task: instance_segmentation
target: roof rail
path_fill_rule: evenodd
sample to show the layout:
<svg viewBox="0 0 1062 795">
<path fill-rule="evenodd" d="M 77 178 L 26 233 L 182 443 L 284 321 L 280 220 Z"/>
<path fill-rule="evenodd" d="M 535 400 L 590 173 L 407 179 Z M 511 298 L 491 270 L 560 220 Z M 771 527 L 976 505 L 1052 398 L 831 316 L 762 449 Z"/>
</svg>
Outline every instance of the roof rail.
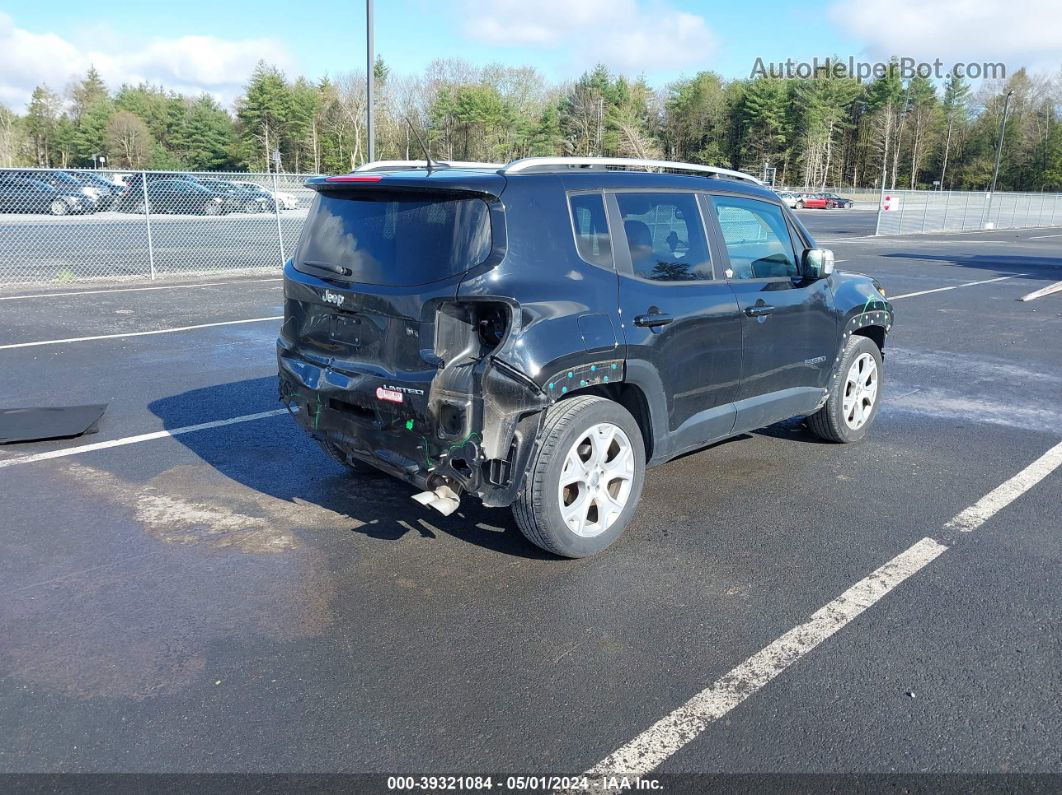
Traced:
<svg viewBox="0 0 1062 795">
<path fill-rule="evenodd" d="M 655 169 L 692 172 L 749 182 L 758 185 L 764 184 L 761 180 L 742 172 L 712 166 L 660 160 L 608 157 L 528 157 L 511 162 L 499 170 L 504 174 L 511 174 L 534 170 L 558 170 L 566 168 L 587 168 L 600 167 L 606 169 Z"/>
<path fill-rule="evenodd" d="M 420 169 L 427 168 L 427 162 L 423 160 L 386 160 L 368 162 L 354 169 L 355 172 L 365 172 Z M 505 164 L 469 161 L 442 161 L 432 160 L 432 168 L 445 169 L 449 168 L 458 169 L 482 169 L 497 170 L 503 168 Z"/>
</svg>

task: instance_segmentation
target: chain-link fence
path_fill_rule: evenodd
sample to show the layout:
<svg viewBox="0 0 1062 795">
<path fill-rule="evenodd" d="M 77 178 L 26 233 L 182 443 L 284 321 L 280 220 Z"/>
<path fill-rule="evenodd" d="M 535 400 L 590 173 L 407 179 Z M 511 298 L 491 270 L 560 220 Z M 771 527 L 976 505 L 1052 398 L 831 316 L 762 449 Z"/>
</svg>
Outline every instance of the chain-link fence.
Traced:
<svg viewBox="0 0 1062 795">
<path fill-rule="evenodd" d="M 985 192 L 957 191 L 918 191 L 886 191 L 881 198 L 876 235 L 893 235 L 928 232 L 953 232 L 989 229 L 1011 229 L 1062 225 L 1062 194 L 997 192 L 991 195 Z"/>
<path fill-rule="evenodd" d="M 90 170 L 0 169 L 0 285 L 58 283 L 100 279 L 135 279 L 235 271 L 278 270 L 295 245 L 314 192 L 303 186 L 308 174 L 205 173 Z"/>
</svg>

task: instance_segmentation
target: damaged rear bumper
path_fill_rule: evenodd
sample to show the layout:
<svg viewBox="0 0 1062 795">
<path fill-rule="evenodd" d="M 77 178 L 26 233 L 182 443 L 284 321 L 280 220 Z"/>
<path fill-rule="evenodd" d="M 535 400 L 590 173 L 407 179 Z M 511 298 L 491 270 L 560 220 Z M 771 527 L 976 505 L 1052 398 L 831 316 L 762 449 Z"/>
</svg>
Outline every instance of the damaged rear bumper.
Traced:
<svg viewBox="0 0 1062 795">
<path fill-rule="evenodd" d="M 401 377 L 368 368 L 347 367 L 332 360 L 300 353 L 292 343 L 281 336 L 277 344 L 280 399 L 288 406 L 299 425 L 313 437 L 333 444 L 346 455 L 372 465 L 423 490 L 432 491 L 445 486 L 457 493 L 473 493 L 487 506 L 508 506 L 515 498 L 536 445 L 545 410 L 551 401 L 533 381 L 492 356 L 463 365 L 440 368 L 430 381 L 402 381 Z"/>
</svg>

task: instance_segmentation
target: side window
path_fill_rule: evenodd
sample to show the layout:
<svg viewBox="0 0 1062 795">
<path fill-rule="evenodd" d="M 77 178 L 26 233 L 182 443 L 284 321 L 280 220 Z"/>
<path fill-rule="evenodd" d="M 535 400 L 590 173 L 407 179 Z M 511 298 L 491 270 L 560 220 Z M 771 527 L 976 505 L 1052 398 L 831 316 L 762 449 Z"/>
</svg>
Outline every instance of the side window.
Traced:
<svg viewBox="0 0 1062 795">
<path fill-rule="evenodd" d="M 612 268 L 613 262 L 609 232 L 602 194 L 576 194 L 569 197 L 572 221 L 576 245 L 581 258 L 592 264 Z"/>
<path fill-rule="evenodd" d="M 630 252 L 634 276 L 655 281 L 693 281 L 714 279 L 712 264 L 695 193 L 663 193 L 619 192 L 616 196 Z"/>
<path fill-rule="evenodd" d="M 799 276 L 799 270 L 788 227 L 779 207 L 758 200 L 723 196 L 712 196 L 730 260 L 730 269 L 726 275 L 731 279 L 780 278 Z"/>
</svg>

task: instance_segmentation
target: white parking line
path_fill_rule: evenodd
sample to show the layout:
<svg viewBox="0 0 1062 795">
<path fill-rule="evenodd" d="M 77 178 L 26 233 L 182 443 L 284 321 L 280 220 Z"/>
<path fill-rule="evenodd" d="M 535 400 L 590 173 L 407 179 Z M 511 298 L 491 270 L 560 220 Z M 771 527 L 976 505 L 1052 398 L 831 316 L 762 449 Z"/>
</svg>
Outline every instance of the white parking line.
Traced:
<svg viewBox="0 0 1062 795">
<path fill-rule="evenodd" d="M 122 288 L 111 288 L 65 292 L 52 292 L 36 294 L 0 296 L 0 301 L 86 295 L 110 293 L 118 293 L 163 290 L 202 287 L 250 283 L 282 281 L 282 277 L 274 278 L 250 279 L 235 281 L 224 281 L 188 284 L 180 284 L 144 287 Z"/>
<path fill-rule="evenodd" d="M 957 529 L 963 532 L 971 532 L 979 527 L 996 513 L 1008 505 L 1042 480 L 1062 464 L 1062 441 L 1024 469 L 957 515 L 945 525 L 945 529 Z"/>
<path fill-rule="evenodd" d="M 1062 237 L 1062 234 L 1051 234 L 1049 235 L 1033 236 L 1026 239 L 1031 240 L 1035 240 L 1051 238 L 1058 237 Z"/>
<path fill-rule="evenodd" d="M 893 301 L 901 299 L 957 289 L 965 287 L 987 284 L 1024 276 L 1029 276 L 1030 274 L 1021 273 L 1023 274 L 1016 274 L 984 280 L 970 282 L 961 284 L 898 295 L 888 297 L 888 300 Z"/>
<path fill-rule="evenodd" d="M 725 715 L 882 598 L 901 583 L 946 551 L 948 547 L 928 537 L 916 543 L 814 613 L 808 621 L 792 629 L 749 658 L 655 724 L 593 766 L 586 775 L 597 779 L 609 775 L 644 776 L 694 739 L 712 723 Z M 1014 476 L 949 521 L 944 528 L 971 532 L 1038 483 L 1062 464 L 1062 445 L 1061 441 Z"/>
<path fill-rule="evenodd" d="M 288 412 L 286 408 L 261 412 L 187 426 L 69 448 L 9 458 L 0 460 L 0 468 L 65 457 L 164 438 L 173 437 L 189 433 L 237 424 L 275 416 Z"/>
<path fill-rule="evenodd" d="M 893 589 L 949 548 L 930 538 L 924 538 L 900 554 L 814 613 L 807 622 L 796 627 L 780 637 L 591 768 L 586 775 L 596 778 L 607 775 L 641 776 L 648 773 L 704 731 L 709 724 L 725 715 L 882 598 Z"/>
<path fill-rule="evenodd" d="M 218 322 L 156 330 L 81 337 L 0 345 L 0 350 L 32 347 L 108 339 L 154 335 L 187 331 L 213 327 L 282 320 L 284 316 L 272 316 L 268 317 Z"/>
<path fill-rule="evenodd" d="M 1043 297 L 1047 295 L 1062 291 L 1062 281 L 1059 281 L 1052 284 L 1024 295 L 1019 300 L 1027 302 Z"/>
</svg>

